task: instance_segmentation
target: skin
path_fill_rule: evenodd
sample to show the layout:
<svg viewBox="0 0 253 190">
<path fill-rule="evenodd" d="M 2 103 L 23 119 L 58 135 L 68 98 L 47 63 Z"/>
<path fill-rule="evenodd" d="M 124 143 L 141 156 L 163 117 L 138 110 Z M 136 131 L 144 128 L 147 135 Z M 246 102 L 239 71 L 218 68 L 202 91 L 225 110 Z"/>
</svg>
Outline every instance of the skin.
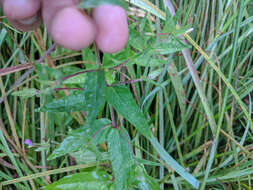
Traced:
<svg viewBox="0 0 253 190">
<path fill-rule="evenodd" d="M 41 21 L 40 16 L 40 5 L 41 5 L 39 0 L 17 0 L 19 1 L 13 0 L 0 0 L 0 3 L 2 3 L 3 9 L 6 16 L 11 25 L 22 31 L 27 31 L 32 30 L 36 28 L 40 25 Z"/>
<path fill-rule="evenodd" d="M 79 50 L 92 44 L 92 43 L 95 39 L 97 32 L 96 26 L 93 21 L 86 13 L 82 13 L 73 7 L 68 7 L 61 10 L 56 14 L 54 19 L 51 23 L 50 30 L 49 30 L 51 35 L 55 42 L 65 47 L 66 48 L 74 50 Z M 65 25 L 68 26 L 72 26 L 70 27 L 61 27 Z"/>
<path fill-rule="evenodd" d="M 127 15 L 124 9 L 114 6 L 108 5 L 104 5 L 96 8 L 94 8 L 92 15 L 94 20 L 97 25 L 98 34 L 97 34 L 96 38 L 96 42 L 98 46 L 103 52 L 107 53 L 111 53 L 119 51 L 124 48 L 125 44 L 127 43 L 128 37 L 128 30 Z M 113 12 L 115 14 L 110 14 Z M 106 17 L 104 16 L 107 15 Z"/>
<path fill-rule="evenodd" d="M 94 40 L 101 50 L 106 53 L 113 53 L 121 51 L 126 45 L 128 37 L 128 31 L 127 14 L 121 7 L 109 5 L 102 5 L 93 9 L 91 17 L 83 10 L 78 9 L 77 6 L 80 0 L 0 0 L 6 17 L 11 25 L 22 31 L 29 31 L 35 29 L 43 22 L 47 28 L 49 33 L 54 41 L 65 48 L 76 50 L 80 50 L 91 45 Z"/>
</svg>

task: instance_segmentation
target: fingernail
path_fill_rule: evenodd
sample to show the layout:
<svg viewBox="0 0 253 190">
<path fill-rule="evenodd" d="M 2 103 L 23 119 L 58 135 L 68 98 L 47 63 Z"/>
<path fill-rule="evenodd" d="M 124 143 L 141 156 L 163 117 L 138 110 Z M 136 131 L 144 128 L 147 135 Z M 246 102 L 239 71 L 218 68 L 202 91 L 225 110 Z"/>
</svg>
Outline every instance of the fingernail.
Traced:
<svg viewBox="0 0 253 190">
<path fill-rule="evenodd" d="M 31 25 L 37 21 L 38 19 L 38 15 L 37 14 L 32 17 L 24 19 L 18 20 L 19 23 L 25 25 Z"/>
</svg>

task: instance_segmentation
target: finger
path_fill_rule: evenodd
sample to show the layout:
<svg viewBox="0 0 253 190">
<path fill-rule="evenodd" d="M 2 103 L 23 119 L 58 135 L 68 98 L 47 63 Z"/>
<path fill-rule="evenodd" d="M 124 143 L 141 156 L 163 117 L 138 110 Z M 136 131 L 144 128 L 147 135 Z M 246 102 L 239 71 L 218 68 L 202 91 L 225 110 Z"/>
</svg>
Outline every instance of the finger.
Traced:
<svg viewBox="0 0 253 190">
<path fill-rule="evenodd" d="M 3 9 L 6 16 L 7 17 L 14 20 L 24 19 L 32 17 L 39 11 L 40 7 L 40 0 L 3 0 Z"/>
<path fill-rule="evenodd" d="M 66 48 L 74 50 L 80 50 L 91 45 L 95 38 L 96 34 L 96 30 L 95 25 L 91 19 L 85 13 L 81 13 L 79 10 L 74 7 L 67 7 L 58 12 L 52 21 L 50 31 L 51 35 L 55 42 L 61 45 Z"/>
<path fill-rule="evenodd" d="M 114 53 L 119 51 L 123 49 L 125 46 L 127 42 L 128 38 L 128 28 L 127 15 L 124 9 L 118 6 L 108 5 L 101 5 L 101 6 L 94 8 L 93 11 L 92 16 L 97 26 L 98 32 L 95 40 L 98 46 L 103 52 L 108 53 Z"/>
<path fill-rule="evenodd" d="M 50 28 L 51 24 L 51 22 L 54 17 L 58 12 L 59 11 L 63 9 L 63 8 L 75 6 L 78 4 L 79 0 L 42 0 L 42 17 L 45 24 L 48 29 Z"/>
<path fill-rule="evenodd" d="M 27 19 L 19 20 L 15 20 L 9 19 L 7 18 L 10 24 L 17 29 L 24 32 L 31 31 L 37 28 L 41 25 L 41 21 L 40 14 L 38 14 L 33 17 Z"/>
<path fill-rule="evenodd" d="M 76 50 L 80 50 L 91 45 L 95 38 L 96 34 L 96 27 L 92 19 L 84 12 L 80 10 L 76 7 L 79 1 L 77 0 L 61 0 L 61 3 L 55 1 L 49 0 L 43 0 L 43 19 L 53 40 L 58 44 L 68 49 Z"/>
<path fill-rule="evenodd" d="M 25 31 L 33 29 L 37 27 L 40 23 L 40 0 L 2 0 L 3 7 L 4 13 L 11 24 L 15 27 L 23 31 Z"/>
</svg>

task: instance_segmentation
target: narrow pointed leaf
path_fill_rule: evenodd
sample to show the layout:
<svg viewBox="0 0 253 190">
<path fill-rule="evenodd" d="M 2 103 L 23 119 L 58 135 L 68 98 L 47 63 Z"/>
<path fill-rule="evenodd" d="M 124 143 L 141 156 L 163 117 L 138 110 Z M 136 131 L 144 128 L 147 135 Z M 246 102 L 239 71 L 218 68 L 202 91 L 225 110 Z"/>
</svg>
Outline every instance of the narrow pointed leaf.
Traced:
<svg viewBox="0 0 253 190">
<path fill-rule="evenodd" d="M 109 155 L 112 165 L 113 172 L 115 179 L 115 189 L 128 189 L 129 184 L 128 183 L 128 178 L 129 180 L 131 170 L 133 165 L 133 161 L 131 149 L 130 145 L 128 143 L 129 139 L 126 139 L 126 136 L 122 134 L 122 131 L 118 129 L 112 129 L 108 137 L 108 145 Z"/>
<path fill-rule="evenodd" d="M 109 160 L 109 156 L 107 152 L 101 152 L 96 150 L 96 151 L 88 149 L 81 149 L 80 151 L 74 152 L 70 154 L 75 160 L 77 164 L 91 164 L 100 161 L 104 161 Z"/>
<path fill-rule="evenodd" d="M 85 78 L 87 73 L 82 73 L 84 74 L 80 74 L 73 77 L 69 78 L 62 83 L 64 84 L 84 84 L 85 82 Z"/>
<path fill-rule="evenodd" d="M 197 188 L 199 187 L 199 181 L 182 167 L 180 164 L 169 155 L 159 143 L 155 137 L 152 134 L 150 130 L 147 122 L 144 116 L 137 105 L 131 94 L 131 93 L 128 88 L 120 86 L 119 87 L 115 87 L 109 88 L 106 89 L 106 100 L 124 117 L 139 130 L 139 132 L 145 136 L 149 139 L 151 143 L 159 154 L 162 159 L 174 170 L 194 187 Z"/>
<path fill-rule="evenodd" d="M 62 72 L 54 68 L 52 68 L 46 65 L 40 64 L 35 64 L 35 66 L 36 72 L 37 72 L 40 79 L 40 80 L 44 81 L 45 80 L 50 80 L 52 78 L 56 79 L 60 79 L 63 75 Z"/>
<path fill-rule="evenodd" d="M 84 172 L 75 174 L 68 176 L 65 177 L 56 182 L 45 187 L 46 190 L 68 190 L 72 189 L 77 190 L 85 190 L 83 189 L 92 190 L 109 190 L 109 188 L 112 183 L 112 179 L 110 175 L 103 171 L 93 171 L 89 172 Z"/>
<path fill-rule="evenodd" d="M 87 116 L 89 120 L 94 120 L 96 117 L 99 111 L 100 107 L 104 101 L 104 97 L 105 79 L 104 73 L 103 71 L 99 71 L 97 72 L 87 73 L 85 80 L 86 82 L 84 87 L 84 91 L 78 92 L 57 100 L 53 100 L 52 102 L 46 104 L 37 111 L 46 112 L 66 112 L 83 111 L 87 111 Z"/>
<path fill-rule="evenodd" d="M 82 111 L 86 110 L 87 106 L 85 97 L 85 93 L 86 92 L 82 91 L 75 94 L 73 94 L 57 100 L 53 100 L 52 102 L 46 104 L 42 107 L 38 109 L 38 111 L 45 112 L 67 112 Z"/>
<path fill-rule="evenodd" d="M 51 160 L 56 158 L 67 154 L 78 150 L 85 144 L 89 141 L 87 134 L 86 136 L 86 131 L 85 131 L 81 129 L 76 129 L 78 130 L 73 131 L 71 135 L 67 136 L 63 141 L 53 152 L 48 158 L 48 160 Z"/>
<path fill-rule="evenodd" d="M 23 88 L 23 89 L 19 91 L 15 91 L 11 94 L 14 96 L 18 96 L 20 97 L 27 98 L 32 97 L 38 94 L 39 93 L 37 89 L 33 88 Z"/>
<path fill-rule="evenodd" d="M 86 144 L 95 136 L 98 134 L 103 133 L 103 129 L 101 128 L 109 127 L 110 123 L 111 123 L 110 120 L 104 119 L 100 119 L 98 120 L 97 120 L 91 124 L 87 123 L 82 127 L 73 131 L 70 135 L 66 137 L 63 141 L 53 152 L 49 157 L 48 159 L 50 160 L 79 150 Z M 97 138 L 96 141 L 93 141 L 95 145 L 104 141 L 106 137 L 103 135 L 99 135 L 103 137 Z"/>
<path fill-rule="evenodd" d="M 88 122 L 93 121 L 96 117 L 99 112 L 99 110 L 104 101 L 104 97 L 105 81 L 105 75 L 104 71 L 96 71 L 98 72 L 93 72 L 87 73 L 87 77 L 86 75 L 84 90 L 85 92 L 85 99 L 87 103 L 86 110 L 87 114 L 87 118 Z"/>
<path fill-rule="evenodd" d="M 148 123 L 143 114 L 140 110 L 135 101 L 129 89 L 125 87 L 121 86 L 117 86 L 119 87 L 110 87 L 106 88 L 106 99 L 117 111 L 119 113 L 133 125 L 140 133 L 148 138 L 151 137 L 151 131 L 150 131 Z"/>
</svg>

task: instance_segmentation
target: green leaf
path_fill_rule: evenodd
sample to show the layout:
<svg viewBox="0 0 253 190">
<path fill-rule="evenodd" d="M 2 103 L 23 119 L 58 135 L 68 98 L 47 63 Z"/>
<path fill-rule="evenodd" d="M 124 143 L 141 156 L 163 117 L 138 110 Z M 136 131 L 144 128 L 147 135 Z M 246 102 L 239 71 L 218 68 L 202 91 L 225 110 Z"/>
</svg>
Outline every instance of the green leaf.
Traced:
<svg viewBox="0 0 253 190">
<path fill-rule="evenodd" d="M 14 96 L 18 96 L 20 97 L 27 98 L 32 97 L 38 94 L 39 93 L 37 89 L 33 88 L 23 88 L 23 89 L 19 91 L 15 91 L 11 94 Z"/>
<path fill-rule="evenodd" d="M 105 135 L 108 133 L 104 133 L 103 128 L 109 127 L 111 123 L 111 121 L 107 119 L 100 119 L 95 121 L 91 124 L 87 123 L 82 127 L 71 132 L 71 134 L 65 138 L 61 144 L 57 147 L 49 157 L 48 160 L 51 160 L 56 158 L 79 150 L 93 138 L 97 136 L 98 134 L 98 137 L 93 141 L 95 145 L 105 141 Z"/>
<path fill-rule="evenodd" d="M 88 143 L 87 148 L 80 148 L 78 151 L 70 153 L 71 156 L 75 158 L 76 162 L 79 164 L 92 164 L 99 161 L 108 161 L 109 159 L 109 153 L 107 152 L 102 152 L 99 148 L 99 147 L 91 143 Z"/>
<path fill-rule="evenodd" d="M 80 190 L 109 190 L 110 185 L 112 184 L 112 180 L 111 176 L 107 173 L 103 171 L 92 171 L 90 172 L 84 172 L 71 175 L 65 177 L 56 182 L 45 187 L 46 190 L 73 190 L 71 189 Z"/>
<path fill-rule="evenodd" d="M 87 103 L 86 110 L 87 114 L 87 118 L 88 122 L 92 122 L 96 117 L 99 112 L 99 110 L 101 106 L 104 102 L 104 91 L 106 83 L 105 82 L 105 75 L 104 71 L 100 71 L 87 73 L 87 75 L 85 81 L 86 81 L 84 87 L 85 95 L 85 99 Z"/>
<path fill-rule="evenodd" d="M 165 64 L 168 63 L 168 60 L 164 60 L 159 58 L 156 57 L 158 56 L 153 56 L 157 54 L 157 52 L 155 52 L 155 50 L 148 49 L 143 52 L 142 52 L 133 59 L 133 60 L 136 65 L 143 66 L 148 67 L 146 66 L 155 67 L 160 66 Z"/>
<path fill-rule="evenodd" d="M 119 113 L 133 125 L 140 133 L 148 138 L 152 137 L 151 136 L 151 131 L 150 131 L 148 123 L 140 109 L 137 105 L 129 89 L 125 87 L 121 86 L 116 86 L 118 87 L 107 87 L 106 90 L 106 98 L 107 102 L 113 106 L 116 110 Z"/>
<path fill-rule="evenodd" d="M 163 68 L 159 68 L 157 69 L 152 71 L 148 74 L 148 78 L 151 80 L 153 80 L 157 77 L 162 73 L 164 69 Z"/>
<path fill-rule="evenodd" d="M 156 180 L 147 174 L 144 167 L 140 165 L 139 165 L 135 168 L 136 169 L 132 171 L 131 176 L 132 183 L 135 184 L 135 187 L 141 190 L 160 190 L 160 187 Z"/>
<path fill-rule="evenodd" d="M 84 91 L 78 92 L 76 93 L 57 100 L 53 100 L 52 102 L 46 104 L 37 111 L 46 112 L 66 112 L 83 111 L 87 111 L 87 118 L 90 120 L 94 120 L 98 113 L 101 105 L 102 105 L 104 101 L 104 97 L 105 79 L 104 72 L 102 71 L 97 71 L 99 72 L 95 72 L 87 73 L 85 80 L 86 82 L 84 87 Z"/>
<path fill-rule="evenodd" d="M 190 27 L 189 25 L 183 26 L 185 25 L 181 25 L 179 29 L 177 26 L 177 24 L 180 20 L 180 17 L 182 13 L 182 9 L 178 10 L 174 16 L 171 16 L 171 14 L 169 10 L 167 8 L 166 15 L 166 22 L 164 27 L 162 31 L 162 33 L 166 33 L 171 34 L 176 36 L 183 35 Z"/>
<path fill-rule="evenodd" d="M 128 145 L 129 138 L 127 134 L 123 135 L 123 130 L 117 129 L 112 129 L 108 137 L 108 149 L 110 158 L 112 165 L 113 172 L 115 179 L 115 189 L 123 190 L 124 189 L 128 189 L 129 184 L 128 183 L 130 175 L 130 173 L 134 163 L 133 160 L 131 148 L 129 144 Z"/>
<path fill-rule="evenodd" d="M 7 30 L 4 28 L 1 29 L 0 38 L 0 49 L 2 45 L 7 33 Z"/>
<path fill-rule="evenodd" d="M 54 79 L 61 79 L 59 78 L 63 77 L 63 73 L 60 71 L 54 68 L 50 68 L 49 66 L 41 64 L 35 64 L 35 68 L 37 72 L 40 79 L 40 80 L 45 81 L 43 80 L 48 80 L 53 78 Z"/>
<path fill-rule="evenodd" d="M 135 160 L 140 164 L 152 166 L 164 166 L 160 163 L 151 161 L 136 157 L 135 156 Z"/>
<path fill-rule="evenodd" d="M 174 62 L 170 62 L 170 63 L 167 70 L 173 85 L 178 99 L 180 108 L 183 114 L 186 108 L 185 107 L 186 104 L 185 103 L 186 96 L 185 98 L 185 90 L 184 92 L 183 84 L 178 72 L 176 65 L 175 66 Z"/>
<path fill-rule="evenodd" d="M 141 33 L 137 31 L 136 28 L 137 27 L 135 23 L 129 25 L 129 32 L 130 30 L 129 35 L 130 33 L 129 37 L 128 42 L 132 48 L 133 48 L 141 52 L 143 52 L 145 49 L 147 44 L 144 37 L 140 34 Z M 147 20 L 146 16 L 144 19 L 140 19 L 143 21 L 143 20 Z M 139 28 L 139 24 L 138 22 L 138 26 Z"/>
<path fill-rule="evenodd" d="M 98 65 L 96 63 L 96 59 L 97 61 L 96 55 L 95 55 L 93 50 L 90 48 L 83 48 L 82 51 L 82 60 L 86 61 L 85 62 L 85 68 L 88 69 L 98 69 Z"/>
<path fill-rule="evenodd" d="M 105 128 L 110 127 L 111 127 L 111 121 L 107 119 L 103 118 L 101 119 L 95 120 L 91 125 L 87 123 L 81 128 L 82 130 L 86 132 L 86 134 L 90 137 L 94 137 L 94 135 L 96 135 Z"/>
<path fill-rule="evenodd" d="M 92 138 L 92 140 L 93 144 L 98 145 L 96 144 L 106 143 L 108 138 L 108 136 L 111 130 L 112 130 L 112 126 L 110 125 L 100 125 L 99 128 Z"/>
<path fill-rule="evenodd" d="M 172 158 L 164 149 L 159 143 L 155 137 L 152 134 L 150 130 L 147 122 L 144 116 L 138 107 L 130 92 L 128 88 L 120 86 L 119 87 L 115 87 L 107 88 L 106 91 L 106 100 L 122 115 L 139 130 L 139 132 L 148 138 L 156 150 L 160 155 L 161 158 L 173 169 L 191 184 L 194 186 L 192 187 L 198 188 L 199 186 L 199 182 L 196 178 L 186 171 L 183 167 L 179 165 L 177 161 Z"/>
<path fill-rule="evenodd" d="M 103 56 L 102 63 L 103 63 L 102 67 L 103 69 L 107 69 L 119 66 L 124 63 L 128 60 L 132 58 L 134 55 L 129 46 L 127 45 L 121 52 L 112 54 L 104 54 Z M 128 63 L 127 61 L 126 66 Z"/>
<path fill-rule="evenodd" d="M 177 52 L 181 51 L 187 48 L 191 48 L 190 47 L 189 45 L 186 45 L 180 41 L 180 40 L 175 37 L 171 36 L 170 35 L 166 41 L 162 41 L 153 45 L 153 49 L 163 55 Z"/>
<path fill-rule="evenodd" d="M 62 66 L 61 70 L 64 74 L 64 76 L 66 76 L 80 72 L 81 72 L 84 70 L 78 67 L 74 66 L 69 65 L 71 66 L 63 67 Z"/>
<path fill-rule="evenodd" d="M 111 129 L 112 129 L 111 122 L 110 120 L 106 119 L 102 118 L 104 119 L 99 119 L 93 122 L 92 124 L 86 123 L 82 129 L 85 131 L 86 131 L 86 135 L 90 138 L 92 138 L 92 141 L 94 145 L 100 144 L 104 142 L 107 142 L 108 134 L 109 134 Z"/>
<path fill-rule="evenodd" d="M 73 77 L 69 78 L 62 83 L 64 84 L 84 84 L 85 82 L 86 73 L 82 73 L 84 74 L 80 74 Z"/>
<path fill-rule="evenodd" d="M 87 143 L 88 143 L 89 139 L 87 135 L 87 132 L 85 131 L 81 128 L 78 129 L 74 131 L 68 136 L 64 139 L 62 143 L 58 146 L 48 158 L 48 160 L 51 160 L 56 158 L 67 154 L 73 152 L 77 151 Z"/>
<path fill-rule="evenodd" d="M 79 5 L 79 7 L 84 8 L 92 8 L 96 7 L 100 5 L 109 4 L 120 6 L 125 9 L 127 9 L 128 5 L 127 7 L 127 3 L 124 2 L 119 0 L 83 0 Z"/>
<path fill-rule="evenodd" d="M 115 71 L 109 70 L 105 72 L 105 76 L 106 80 L 109 85 L 113 84 L 115 81 Z"/>
<path fill-rule="evenodd" d="M 106 91 L 106 100 L 123 116 L 139 130 L 139 132 L 148 138 L 156 150 L 160 155 L 161 158 L 173 169 L 191 184 L 194 186 L 192 187 L 198 188 L 199 186 L 199 182 L 196 178 L 186 171 L 183 167 L 179 165 L 177 161 L 172 158 L 164 149 L 159 143 L 155 137 L 152 134 L 150 130 L 147 122 L 144 116 L 137 105 L 131 94 L 131 93 L 128 88 L 120 86 L 119 87 L 115 87 L 107 88 Z"/>
<path fill-rule="evenodd" d="M 90 164 L 94 163 L 98 161 L 102 161 L 109 160 L 109 156 L 107 152 L 101 152 L 97 150 L 91 149 L 90 147 L 87 149 L 80 149 L 79 151 L 71 153 L 69 154 L 75 159 L 78 164 Z"/>
<path fill-rule="evenodd" d="M 151 143 L 156 150 L 159 154 L 162 159 L 176 172 L 187 181 L 195 188 L 198 189 L 200 184 L 200 182 L 193 176 L 189 173 L 188 173 L 186 169 L 182 167 L 179 163 L 170 156 L 159 143 L 157 139 L 153 136 L 149 139 Z"/>
<path fill-rule="evenodd" d="M 142 190 L 160 190 L 160 187 L 157 181 L 153 178 L 145 173 L 144 175 L 144 179 L 142 176 L 137 178 L 139 180 L 138 187 Z"/>
<path fill-rule="evenodd" d="M 85 98 L 85 93 L 86 92 L 82 91 L 74 94 L 72 94 L 61 99 L 56 100 L 58 99 L 52 101 L 52 102 L 46 104 L 42 107 L 37 110 L 37 111 L 46 112 L 70 112 L 79 111 L 83 111 L 87 109 L 87 102 Z"/>
</svg>

